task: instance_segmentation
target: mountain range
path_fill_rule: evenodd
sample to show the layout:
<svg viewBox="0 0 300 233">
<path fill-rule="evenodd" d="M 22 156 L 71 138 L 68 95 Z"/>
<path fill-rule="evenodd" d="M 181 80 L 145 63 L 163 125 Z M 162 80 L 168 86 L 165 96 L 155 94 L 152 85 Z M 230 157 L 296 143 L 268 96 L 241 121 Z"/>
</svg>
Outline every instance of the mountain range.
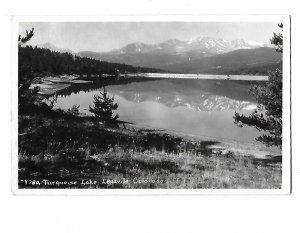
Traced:
<svg viewBox="0 0 300 233">
<path fill-rule="evenodd" d="M 198 37 L 198 38 L 186 41 L 182 41 L 177 39 L 172 39 L 156 44 L 148 44 L 139 42 L 129 44 L 121 48 L 112 50 L 108 52 L 103 52 L 83 51 L 76 53 L 69 50 L 61 49 L 57 48 L 49 43 L 44 44 L 39 47 L 41 47 L 62 52 L 68 52 L 83 57 L 87 57 L 99 60 L 136 66 L 145 67 L 156 68 L 171 72 L 182 73 L 233 74 L 266 74 L 269 68 L 280 66 L 282 58 L 280 53 L 277 53 L 273 47 L 269 44 L 243 40 L 225 40 L 220 38 L 204 37 Z"/>
<path fill-rule="evenodd" d="M 177 39 L 170 39 L 160 43 L 156 44 L 147 44 L 138 42 L 129 44 L 122 48 L 110 51 L 108 54 L 123 54 L 146 53 L 165 53 L 169 54 L 171 53 L 175 54 L 192 53 L 213 54 L 219 54 L 239 49 L 250 49 L 260 47 L 266 47 L 271 46 L 265 43 L 261 43 L 253 41 L 237 40 L 225 40 L 220 38 L 204 37 L 198 37 L 198 38 L 186 41 L 182 41 Z"/>
</svg>

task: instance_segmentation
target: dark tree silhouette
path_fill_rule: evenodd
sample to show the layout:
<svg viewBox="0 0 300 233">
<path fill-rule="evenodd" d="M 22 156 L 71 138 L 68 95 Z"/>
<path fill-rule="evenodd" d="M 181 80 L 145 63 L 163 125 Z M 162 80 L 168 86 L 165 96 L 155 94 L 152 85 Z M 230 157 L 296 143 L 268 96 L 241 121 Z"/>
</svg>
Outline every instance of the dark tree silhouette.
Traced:
<svg viewBox="0 0 300 233">
<path fill-rule="evenodd" d="M 25 37 L 21 37 L 21 35 L 19 35 L 18 40 L 19 46 L 21 46 L 27 42 L 33 37 L 34 33 L 34 28 L 33 28 L 28 32 L 26 29 L 26 35 Z"/>
<path fill-rule="evenodd" d="M 33 81 L 34 77 L 32 69 L 32 66 L 28 63 L 26 62 L 26 58 L 22 55 L 23 50 L 22 46 L 32 38 L 34 34 L 34 28 L 33 28 L 29 31 L 30 32 L 26 31 L 26 36 L 22 38 L 19 34 L 18 41 L 18 107 L 20 112 L 26 111 L 27 109 L 39 99 L 37 94 L 39 89 L 37 88 L 30 89 L 30 87 Z"/>
<path fill-rule="evenodd" d="M 275 146 L 282 147 L 282 71 L 279 69 L 274 70 L 276 71 L 269 72 L 269 81 L 262 85 L 253 85 L 250 89 L 250 94 L 258 101 L 258 106 L 256 110 L 248 116 L 243 115 L 235 112 L 234 121 L 239 127 L 243 127 L 245 125 L 252 126 L 256 128 L 260 131 L 268 132 L 256 138 L 256 140 L 261 142 L 269 146 Z M 282 33 L 274 34 L 271 43 L 275 45 L 277 51 L 282 53 L 283 49 L 283 37 Z M 283 28 L 282 24 L 277 25 L 281 28 Z"/>
<path fill-rule="evenodd" d="M 270 40 L 272 44 L 276 45 L 276 51 L 277 51 L 282 53 L 283 49 L 283 37 L 282 33 L 277 33 L 279 34 L 274 33 L 272 38 Z M 283 28 L 283 24 L 281 23 L 282 24 L 278 24 L 278 27 L 282 29 Z"/>
<path fill-rule="evenodd" d="M 42 76 L 64 74 L 75 74 L 82 75 L 86 78 L 91 78 L 94 76 L 100 78 L 104 74 L 116 75 L 116 69 L 121 73 L 127 73 L 125 72 L 134 73 L 142 72 L 146 73 L 159 72 L 164 72 L 160 70 L 152 68 L 136 67 L 129 65 L 127 65 L 96 60 L 91 58 L 82 57 L 69 53 L 63 53 L 56 51 L 52 51 L 48 49 L 29 46 L 26 43 L 32 35 L 33 31 L 28 33 L 28 38 L 20 38 L 19 43 L 19 56 L 22 60 L 23 65 L 31 66 L 31 69 L 35 76 Z"/>
<path fill-rule="evenodd" d="M 94 116 L 104 123 L 105 124 L 114 124 L 116 123 L 119 116 L 117 113 L 114 117 L 114 111 L 118 109 L 118 104 L 114 102 L 114 97 L 109 97 L 105 88 L 103 88 L 103 91 L 98 95 L 94 95 L 94 107 L 89 106 L 89 111 L 94 114 Z"/>
</svg>

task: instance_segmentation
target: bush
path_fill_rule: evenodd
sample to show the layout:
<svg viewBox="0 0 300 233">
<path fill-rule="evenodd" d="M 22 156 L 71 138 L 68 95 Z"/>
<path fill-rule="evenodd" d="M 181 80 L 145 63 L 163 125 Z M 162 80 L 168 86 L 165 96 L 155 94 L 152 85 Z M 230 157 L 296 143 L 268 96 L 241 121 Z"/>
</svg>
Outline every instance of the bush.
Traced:
<svg viewBox="0 0 300 233">
<path fill-rule="evenodd" d="M 76 105 L 76 104 L 71 107 L 73 108 L 69 108 L 67 111 L 67 114 L 74 115 L 74 116 L 78 116 L 80 114 L 79 109 L 80 105 Z"/>
</svg>

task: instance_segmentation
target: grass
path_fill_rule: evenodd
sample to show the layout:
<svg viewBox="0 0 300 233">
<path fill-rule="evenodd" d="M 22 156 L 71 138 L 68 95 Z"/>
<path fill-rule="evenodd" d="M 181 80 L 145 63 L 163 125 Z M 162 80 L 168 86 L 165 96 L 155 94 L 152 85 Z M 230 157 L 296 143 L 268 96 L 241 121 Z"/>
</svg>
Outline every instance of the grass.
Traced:
<svg viewBox="0 0 300 233">
<path fill-rule="evenodd" d="M 219 143 L 215 141 L 193 141 L 167 134 L 162 131 L 139 129 L 108 128 L 98 124 L 93 118 L 72 116 L 60 111 L 53 111 L 46 113 L 37 112 L 19 115 L 19 188 L 147 188 L 180 189 L 184 188 L 209 189 L 237 189 L 241 188 L 250 189 L 254 188 L 261 189 L 268 189 L 281 188 L 281 162 L 280 157 L 270 157 L 266 159 L 258 159 L 252 156 L 246 156 L 228 151 L 214 150 L 210 147 Z"/>
</svg>

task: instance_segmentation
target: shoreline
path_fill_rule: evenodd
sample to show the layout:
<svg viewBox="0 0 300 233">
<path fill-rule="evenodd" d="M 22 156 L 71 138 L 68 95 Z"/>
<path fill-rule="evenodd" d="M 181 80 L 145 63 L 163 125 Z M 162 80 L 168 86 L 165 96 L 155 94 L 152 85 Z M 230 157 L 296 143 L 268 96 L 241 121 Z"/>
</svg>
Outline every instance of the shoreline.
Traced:
<svg viewBox="0 0 300 233">
<path fill-rule="evenodd" d="M 137 129 L 144 130 L 157 130 L 158 132 L 165 133 L 171 136 L 179 137 L 186 141 L 196 142 L 199 141 L 214 141 L 218 143 L 214 145 L 208 147 L 215 151 L 213 152 L 220 151 L 225 152 L 231 151 L 243 156 L 253 156 L 262 159 L 266 159 L 270 156 L 282 156 L 282 152 L 281 149 L 273 147 L 268 147 L 260 143 L 253 143 L 249 142 L 237 141 L 233 139 L 220 138 L 209 136 L 202 135 L 198 135 L 166 129 L 158 128 L 131 123 L 127 128 Z"/>
</svg>

